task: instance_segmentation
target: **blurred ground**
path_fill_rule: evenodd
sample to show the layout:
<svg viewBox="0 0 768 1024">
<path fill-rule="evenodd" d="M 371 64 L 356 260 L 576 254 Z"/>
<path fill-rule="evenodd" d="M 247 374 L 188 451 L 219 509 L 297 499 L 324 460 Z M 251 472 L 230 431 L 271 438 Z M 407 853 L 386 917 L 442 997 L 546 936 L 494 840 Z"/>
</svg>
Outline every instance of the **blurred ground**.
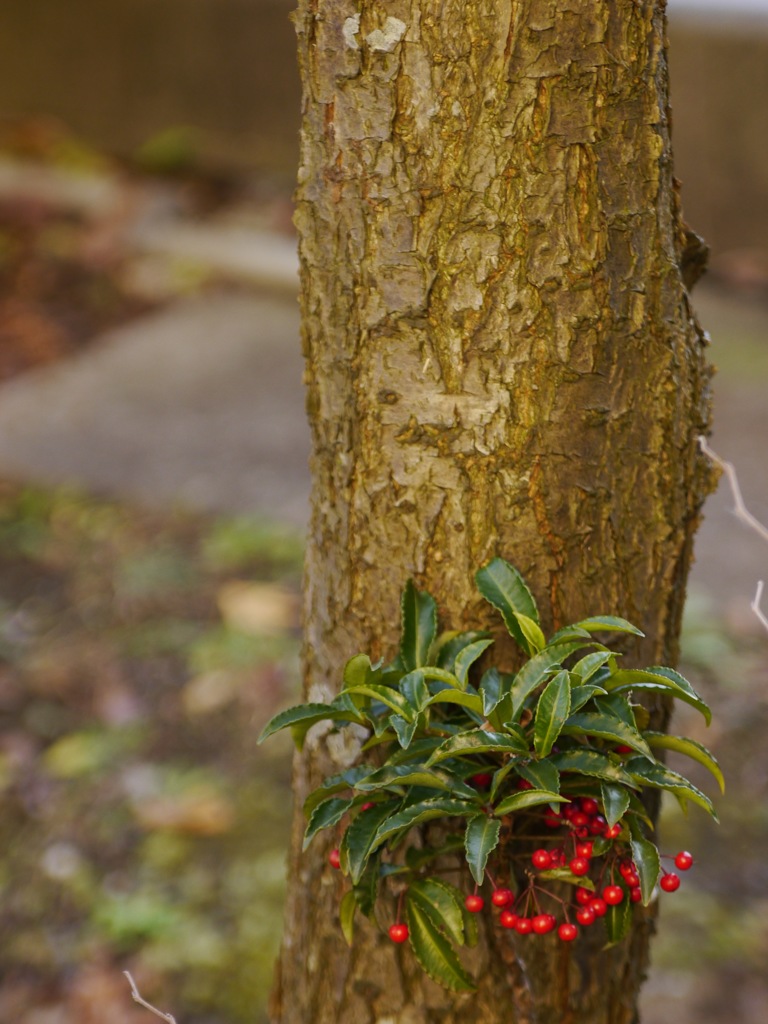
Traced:
<svg viewBox="0 0 768 1024">
<path fill-rule="evenodd" d="M 9 152 L 0 162 L 0 470 L 8 482 L 0 486 L 0 931 L 0 1019 L 20 1024 L 137 1024 L 148 1015 L 131 1006 L 120 969 L 133 970 L 144 994 L 186 1024 L 237 1024 L 261 1019 L 279 930 L 287 815 L 289 751 L 280 741 L 255 750 L 257 728 L 294 692 L 297 681 L 299 564 L 308 482 L 289 199 L 267 181 L 220 182 L 194 177 L 146 177 L 70 146 L 64 160 L 41 152 Z M 685 631 L 686 668 L 714 707 L 716 724 L 705 737 L 693 715 L 680 714 L 677 729 L 704 740 L 722 759 L 730 785 L 719 831 L 694 812 L 689 822 L 665 814 L 669 848 L 691 848 L 700 862 L 679 893 L 666 900 L 645 1002 L 645 1024 L 750 1022 L 768 1015 L 766 857 L 768 848 L 767 641 L 748 608 L 755 580 L 768 574 L 768 549 L 732 516 L 729 494 L 721 485 L 700 532 Z M 745 497 L 754 514 L 768 521 L 768 482 L 763 443 L 768 431 L 768 302 L 760 279 L 746 293 L 715 286 L 697 293 L 697 309 L 712 334 L 717 377 L 714 446 L 738 466 Z"/>
</svg>

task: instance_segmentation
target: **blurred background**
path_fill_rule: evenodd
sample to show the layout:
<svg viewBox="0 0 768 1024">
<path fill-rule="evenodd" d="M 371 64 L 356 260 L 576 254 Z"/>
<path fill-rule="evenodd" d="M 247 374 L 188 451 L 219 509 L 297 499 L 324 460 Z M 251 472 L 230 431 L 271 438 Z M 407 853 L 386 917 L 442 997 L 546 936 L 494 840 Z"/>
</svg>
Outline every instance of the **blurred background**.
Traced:
<svg viewBox="0 0 768 1024">
<path fill-rule="evenodd" d="M 244 1024 L 262 1020 L 279 936 L 288 830 L 290 745 L 278 738 L 256 751 L 254 739 L 265 720 L 295 697 L 298 681 L 298 600 L 308 488 L 291 199 L 298 148 L 299 94 L 289 0 L 7 0 L 0 9 L 0 1020 L 24 1024 L 138 1024 L 148 1013 L 132 1005 L 122 969 L 133 970 L 143 994 L 185 1024 Z M 715 723 L 705 735 L 694 713 L 678 712 L 675 729 L 708 743 L 724 764 L 729 788 L 718 829 L 693 810 L 689 820 L 665 809 L 662 846 L 693 851 L 699 860 L 678 893 L 665 899 L 644 1002 L 645 1024 L 745 1022 L 768 1018 L 768 664 L 768 637 L 749 608 L 757 579 L 768 576 L 768 545 L 734 516 L 732 495 L 722 483 L 699 532 L 684 631 L 684 668 L 715 709 Z M 717 366 L 713 447 L 736 464 L 747 506 L 764 523 L 768 515 L 768 1 L 669 0 L 675 157 L 686 219 L 712 246 L 710 271 L 694 297 Z"/>
</svg>

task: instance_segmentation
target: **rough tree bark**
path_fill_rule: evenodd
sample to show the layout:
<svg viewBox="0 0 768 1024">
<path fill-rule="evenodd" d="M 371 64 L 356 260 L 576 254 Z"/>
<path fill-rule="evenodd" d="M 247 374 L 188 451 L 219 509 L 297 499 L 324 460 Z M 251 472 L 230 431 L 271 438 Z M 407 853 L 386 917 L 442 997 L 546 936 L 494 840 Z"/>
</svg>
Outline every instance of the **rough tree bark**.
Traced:
<svg viewBox="0 0 768 1024">
<path fill-rule="evenodd" d="M 399 627 L 398 597 L 409 575 L 436 596 L 447 628 L 488 625 L 471 578 L 481 563 L 498 553 L 517 566 L 532 586 L 549 627 L 602 611 L 623 615 L 643 628 L 648 638 L 624 648 L 635 664 L 674 663 L 692 537 L 710 473 L 694 439 L 708 428 L 708 379 L 703 340 L 689 303 L 688 239 L 679 211 L 670 150 L 664 0 L 301 0 L 296 17 L 304 92 L 302 150 L 296 219 L 300 234 L 303 327 L 314 484 L 306 573 L 305 682 L 314 700 L 332 696 L 347 658 L 360 651 L 392 655 Z M 645 965 L 653 915 L 639 916 L 630 940 L 603 954 L 598 944 L 514 941 L 488 924 L 473 958 L 479 993 L 451 997 L 422 976 L 407 949 L 396 949 L 372 927 L 361 927 L 351 951 L 340 934 L 336 914 L 343 880 L 327 866 L 321 841 L 300 856 L 301 811 L 295 821 L 286 930 L 271 1014 L 281 1024 L 448 1024 L 632 1022 Z M 296 798 L 356 752 L 318 737 L 296 763 Z"/>
</svg>

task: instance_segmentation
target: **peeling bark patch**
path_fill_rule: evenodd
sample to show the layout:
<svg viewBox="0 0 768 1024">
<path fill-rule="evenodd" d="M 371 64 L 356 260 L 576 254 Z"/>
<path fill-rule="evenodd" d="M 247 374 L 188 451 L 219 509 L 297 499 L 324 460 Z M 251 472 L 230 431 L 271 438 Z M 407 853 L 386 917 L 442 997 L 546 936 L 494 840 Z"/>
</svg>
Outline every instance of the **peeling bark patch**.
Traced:
<svg viewBox="0 0 768 1024">
<path fill-rule="evenodd" d="M 377 29 L 366 35 L 366 41 L 372 50 L 382 52 L 391 52 L 406 32 L 407 24 L 396 18 L 388 16 L 382 29 Z M 358 17 L 358 28 L 359 26 L 359 14 Z"/>
<path fill-rule="evenodd" d="M 361 15 L 358 13 L 346 19 L 343 25 L 343 36 L 347 47 L 357 51 L 360 48 L 355 37 L 358 33 L 360 29 L 360 25 Z"/>
</svg>

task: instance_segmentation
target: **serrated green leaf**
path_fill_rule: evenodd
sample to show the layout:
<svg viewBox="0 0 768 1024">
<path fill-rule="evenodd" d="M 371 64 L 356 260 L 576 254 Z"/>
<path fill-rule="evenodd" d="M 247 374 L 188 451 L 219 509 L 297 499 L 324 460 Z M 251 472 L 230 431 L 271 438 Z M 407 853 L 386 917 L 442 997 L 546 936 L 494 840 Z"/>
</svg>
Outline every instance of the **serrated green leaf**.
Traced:
<svg viewBox="0 0 768 1024">
<path fill-rule="evenodd" d="M 405 670 L 410 671 L 422 667 L 427 663 L 430 648 L 436 636 L 437 622 L 437 610 L 435 601 L 429 593 L 418 591 L 410 579 L 404 590 L 401 602 L 402 624 L 402 636 L 400 648 L 400 657 Z"/>
<path fill-rule="evenodd" d="M 522 790 L 503 799 L 493 810 L 494 816 L 503 816 L 527 808 L 538 805 L 568 802 L 567 798 L 562 796 L 558 793 L 550 792 L 543 790 Z"/>
<path fill-rule="evenodd" d="M 546 639 L 540 627 L 537 622 L 527 616 L 516 611 L 515 618 L 525 640 L 525 649 L 531 654 L 540 652 L 546 645 Z"/>
<path fill-rule="evenodd" d="M 463 894 L 450 884 L 432 877 L 417 880 L 409 886 L 406 899 L 417 903 L 420 907 L 431 919 L 433 924 L 459 945 L 463 945 L 465 940 L 463 906 Z"/>
<path fill-rule="evenodd" d="M 386 705 L 408 720 L 413 720 L 418 712 L 399 691 L 387 686 L 376 684 L 353 684 L 344 692 L 359 694 L 370 697 L 379 702 Z"/>
<path fill-rule="evenodd" d="M 591 640 L 591 634 L 585 630 L 573 625 L 568 625 L 558 630 L 551 636 L 547 642 L 547 646 L 578 640 L 586 639 L 587 641 Z"/>
<path fill-rule="evenodd" d="M 567 671 L 561 670 L 549 682 L 544 689 L 537 703 L 534 726 L 534 747 L 539 757 L 546 757 L 550 752 L 561 731 L 570 711 L 571 688 Z"/>
<path fill-rule="evenodd" d="M 695 707 L 704 717 L 708 725 L 711 720 L 711 711 L 707 705 L 684 678 L 670 669 L 656 667 L 651 670 L 619 669 L 601 683 L 609 692 L 638 691 L 663 692 Z"/>
<path fill-rule="evenodd" d="M 613 692 L 595 699 L 595 707 L 599 712 L 615 717 L 633 729 L 637 729 L 634 713 L 627 697 L 623 694 Z"/>
<path fill-rule="evenodd" d="M 476 987 L 462 966 L 449 941 L 441 930 L 434 925 L 433 921 L 418 902 L 406 899 L 406 915 L 410 936 L 410 943 L 416 957 L 427 974 L 440 985 L 453 991 L 474 991 Z"/>
<path fill-rule="evenodd" d="M 517 617 L 518 614 L 525 616 L 535 624 L 539 625 L 539 617 L 535 601 L 531 593 L 519 572 L 499 557 L 493 559 L 476 573 L 475 578 L 479 590 L 483 597 L 500 611 L 510 634 L 527 653 L 532 654 L 535 650 L 526 637 Z"/>
<path fill-rule="evenodd" d="M 631 903 L 625 891 L 625 896 L 620 904 L 608 907 L 608 911 L 603 918 L 608 938 L 605 949 L 611 947 L 624 939 L 630 930 L 632 917 L 631 910 Z"/>
<path fill-rule="evenodd" d="M 389 719 L 390 724 L 395 732 L 399 743 L 402 748 L 407 750 L 412 742 L 418 723 L 418 717 L 410 722 L 399 715 L 392 714 Z"/>
<path fill-rule="evenodd" d="M 642 837 L 632 837 L 630 841 L 634 861 L 639 878 L 643 904 L 647 906 L 651 900 L 660 872 L 660 862 L 658 850 L 652 842 Z"/>
<path fill-rule="evenodd" d="M 668 791 L 683 801 L 690 799 L 705 810 L 717 821 L 717 816 L 710 799 L 682 775 L 658 763 L 649 761 L 646 757 L 636 756 L 627 761 L 625 767 L 628 773 L 643 785 Z"/>
<path fill-rule="evenodd" d="M 343 683 L 345 687 L 363 684 L 369 682 L 377 682 L 381 674 L 380 669 L 374 670 L 368 655 L 361 653 L 350 659 L 346 664 L 343 673 Z"/>
<path fill-rule="evenodd" d="M 272 734 L 289 727 L 292 731 L 297 749 L 301 750 L 306 733 L 312 725 L 324 720 L 339 721 L 360 721 L 359 716 L 334 708 L 328 704 L 316 703 L 306 703 L 285 710 L 274 716 L 263 729 L 257 741 L 259 745 Z"/>
<path fill-rule="evenodd" d="M 604 812 L 608 825 L 613 826 L 621 819 L 628 809 L 630 802 L 630 794 L 624 787 L 603 782 L 601 786 L 601 792 Z"/>
<path fill-rule="evenodd" d="M 478 885 L 482 884 L 488 857 L 498 844 L 501 823 L 482 813 L 468 820 L 465 836 L 465 855 L 471 874 Z"/>
<path fill-rule="evenodd" d="M 407 830 L 426 821 L 441 817 L 467 817 L 477 813 L 477 803 L 464 800 L 454 799 L 447 797 L 432 797 L 406 807 L 382 822 L 379 828 L 375 841 L 376 846 L 399 833 Z"/>
<path fill-rule="evenodd" d="M 448 689 L 444 689 L 432 696 L 427 703 L 427 706 L 432 706 L 436 704 L 453 704 L 462 706 L 467 708 L 482 719 L 483 714 L 482 699 L 476 692 L 471 692 L 464 690 Z"/>
<path fill-rule="evenodd" d="M 398 688 L 407 701 L 411 705 L 419 711 L 425 706 L 430 697 L 430 693 L 425 678 L 423 669 L 418 669 L 408 673 L 401 678 Z"/>
<path fill-rule="evenodd" d="M 577 677 L 580 681 L 579 685 L 585 685 L 594 675 L 600 669 L 615 655 L 610 651 L 597 651 L 586 655 L 577 662 L 570 671 L 573 677 Z"/>
<path fill-rule="evenodd" d="M 491 752 L 518 754 L 526 754 L 530 752 L 527 742 L 521 742 L 520 738 L 506 733 L 488 731 L 483 729 L 476 729 L 459 733 L 446 740 L 436 749 L 427 762 L 430 767 L 438 762 L 454 757 L 467 756 Z"/>
<path fill-rule="evenodd" d="M 323 783 L 308 795 L 303 805 L 304 813 L 308 819 L 315 807 L 334 794 L 354 787 L 357 782 L 374 771 L 374 767 L 369 765 L 357 765 L 340 773 L 326 778 Z"/>
<path fill-rule="evenodd" d="M 365 870 L 369 858 L 379 845 L 381 841 L 378 836 L 378 830 L 382 823 L 391 818 L 399 805 L 399 801 L 385 801 L 356 816 L 346 829 L 340 847 L 341 866 L 344 873 L 349 874 L 354 885 L 358 884 Z"/>
<path fill-rule="evenodd" d="M 332 797 L 318 804 L 311 813 L 304 835 L 302 850 L 306 850 L 311 841 L 319 831 L 337 824 L 353 804 L 353 800 Z"/>
<path fill-rule="evenodd" d="M 424 761 L 444 742 L 443 738 L 435 736 L 428 736 L 413 740 L 407 749 L 395 749 L 389 756 L 388 760 L 390 764 L 413 763 L 420 763 Z"/>
<path fill-rule="evenodd" d="M 635 729 L 613 715 L 607 715 L 597 712 L 578 712 L 570 717 L 562 729 L 563 735 L 580 736 L 594 736 L 609 740 L 617 744 L 629 746 L 643 755 L 653 757 L 649 747 L 643 738 Z"/>
<path fill-rule="evenodd" d="M 502 675 L 495 666 L 491 666 L 483 675 L 478 688 L 482 701 L 483 709 L 483 714 L 488 715 L 495 709 L 504 694 Z"/>
<path fill-rule="evenodd" d="M 578 749 L 565 751 L 551 755 L 550 759 L 560 772 L 575 772 L 580 774 L 627 785 L 633 788 L 638 788 L 638 784 L 633 777 L 621 766 L 615 763 L 608 757 L 596 751 Z"/>
<path fill-rule="evenodd" d="M 646 636 L 643 632 L 625 619 L 614 616 L 595 616 L 578 622 L 575 625 L 590 632 L 611 631 L 626 633 L 642 637 Z"/>
<path fill-rule="evenodd" d="M 725 787 L 723 773 L 714 755 L 703 745 L 692 739 L 653 731 L 647 731 L 642 734 L 651 748 L 671 750 L 685 755 L 707 768 L 717 781 L 722 793 Z"/>
<path fill-rule="evenodd" d="M 467 684 L 469 669 L 494 641 L 491 639 L 482 639 L 474 642 L 465 647 L 457 654 L 454 664 L 454 673 L 464 688 Z"/>
<path fill-rule="evenodd" d="M 423 764 L 408 764 L 394 765 L 390 763 L 385 765 L 363 779 L 356 787 L 360 792 L 367 793 L 390 787 L 419 786 L 459 794 L 463 797 L 479 803 L 480 798 L 475 790 L 452 774 L 428 768 Z"/>
<path fill-rule="evenodd" d="M 516 764 L 517 773 L 537 789 L 556 793 L 560 793 L 560 776 L 558 770 L 549 760 L 531 761 L 526 764 Z"/>
<path fill-rule="evenodd" d="M 492 639 L 491 634 L 485 631 L 473 630 L 461 632 L 447 632 L 438 637 L 430 652 L 429 663 L 453 672 L 455 660 L 459 653 L 474 642 L 485 639 Z"/>
<path fill-rule="evenodd" d="M 539 879 L 551 880 L 563 882 L 576 886 L 582 887 L 592 892 L 595 892 L 595 886 L 593 881 L 587 876 L 576 876 L 566 868 L 553 868 L 537 872 L 536 877 Z"/>
<path fill-rule="evenodd" d="M 571 710 L 573 714 L 580 709 L 595 697 L 607 693 L 603 688 L 594 684 L 581 685 L 573 686 L 571 692 Z"/>
<path fill-rule="evenodd" d="M 357 907 L 357 903 L 354 891 L 350 890 L 344 894 L 339 907 L 339 915 L 342 932 L 348 945 L 351 946 L 353 941 L 354 923 L 354 918 Z"/>
<path fill-rule="evenodd" d="M 489 794 L 491 801 L 495 800 L 499 788 L 504 780 L 511 771 L 517 768 L 519 763 L 517 759 L 513 758 L 500 768 L 494 772 Z"/>
<path fill-rule="evenodd" d="M 513 680 L 509 691 L 512 699 L 513 709 L 513 717 L 517 717 L 525 701 L 536 688 L 546 680 L 553 669 L 558 668 L 567 657 L 584 646 L 583 642 L 574 642 L 549 646 L 533 657 L 522 667 Z"/>
</svg>

